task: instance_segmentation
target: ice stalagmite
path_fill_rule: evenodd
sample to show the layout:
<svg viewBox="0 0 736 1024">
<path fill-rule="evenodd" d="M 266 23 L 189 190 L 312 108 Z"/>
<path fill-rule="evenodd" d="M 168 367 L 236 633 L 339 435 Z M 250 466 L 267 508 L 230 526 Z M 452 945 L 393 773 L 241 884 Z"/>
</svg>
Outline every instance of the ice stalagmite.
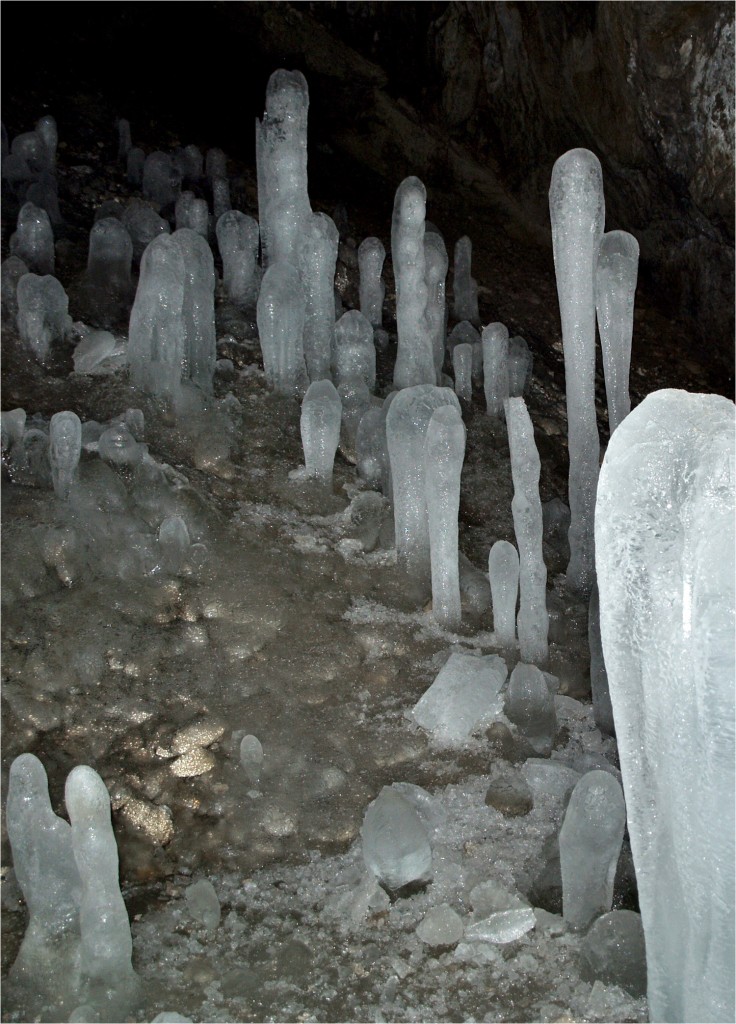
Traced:
<svg viewBox="0 0 736 1024">
<path fill-rule="evenodd" d="M 277 262 L 270 265 L 263 278 L 257 305 L 257 319 L 259 335 L 267 380 L 276 393 L 294 397 L 306 384 L 306 369 L 303 351 L 303 333 L 305 310 L 304 296 L 298 272 L 290 263 Z"/>
<path fill-rule="evenodd" d="M 300 424 L 306 471 L 307 475 L 315 478 L 327 486 L 331 486 L 335 454 L 340 440 L 342 405 L 340 396 L 330 380 L 318 380 L 310 384 L 302 402 Z"/>
<path fill-rule="evenodd" d="M 575 786 L 568 805 L 559 838 L 563 899 L 563 917 L 572 929 L 585 929 L 595 917 L 611 910 L 616 870 L 626 822 L 626 812 L 621 787 L 617 779 L 607 771 L 595 770 L 586 773 Z"/>
<path fill-rule="evenodd" d="M 370 237 L 363 240 L 358 249 L 358 260 L 360 279 L 359 291 L 360 305 L 360 310 L 374 327 L 381 327 L 382 323 L 385 286 L 381 278 L 382 271 L 386 253 L 382 242 L 377 237 Z"/>
<path fill-rule="evenodd" d="M 554 742 L 557 722 L 553 695 L 550 691 L 543 673 L 537 666 L 519 662 L 511 674 L 505 701 L 504 712 L 508 719 L 514 723 L 522 736 L 526 738 L 536 752 L 545 757 L 549 756 Z"/>
<path fill-rule="evenodd" d="M 425 476 L 431 563 L 433 618 L 444 627 L 457 628 L 461 621 L 461 608 L 458 553 L 458 519 L 460 496 L 460 480 L 464 458 L 466 433 L 460 412 L 452 405 L 436 408 L 430 419 L 425 439 Z"/>
<path fill-rule="evenodd" d="M 509 339 L 508 344 L 508 388 L 510 397 L 522 397 L 532 371 L 533 359 L 529 345 L 523 337 L 517 336 Z"/>
<path fill-rule="evenodd" d="M 431 568 L 429 530 L 426 497 L 426 479 L 424 454 L 426 433 L 432 415 L 437 408 L 448 405 L 460 412 L 459 400 L 450 389 L 424 384 L 405 389 L 399 392 L 391 403 L 386 418 L 386 432 L 393 492 L 397 555 L 399 563 L 422 592 L 428 595 L 431 590 Z"/>
<path fill-rule="evenodd" d="M 508 351 L 509 339 L 508 329 L 501 323 L 495 322 L 484 327 L 482 332 L 483 376 L 487 415 L 496 420 L 500 420 L 505 416 L 504 405 L 509 396 Z"/>
<path fill-rule="evenodd" d="M 734 602 L 735 598 L 734 405 L 724 397 L 666 390 L 652 393 L 620 423 L 610 441 L 602 467 L 596 509 L 595 540 L 602 639 L 619 751 L 642 920 L 646 938 L 650 1016 L 653 1021 L 734 1021 Z"/>
<path fill-rule="evenodd" d="M 21 339 L 40 362 L 46 362 L 53 354 L 52 348 L 55 342 L 62 342 L 69 337 L 72 327 L 72 320 L 68 313 L 68 298 L 62 285 L 56 278 L 50 275 L 39 276 L 29 272 L 19 279 L 16 292 L 18 310 L 16 320 Z"/>
<path fill-rule="evenodd" d="M 426 324 L 431 339 L 436 377 L 438 384 L 440 379 L 445 355 L 447 314 L 446 305 L 446 279 L 448 267 L 448 258 L 445 245 L 441 236 L 433 231 L 426 231 L 424 238 L 425 264 L 425 281 L 427 289 Z"/>
<path fill-rule="evenodd" d="M 304 353 L 308 376 L 311 381 L 330 379 L 335 346 L 335 301 L 334 280 L 339 241 L 339 233 L 332 219 L 324 213 L 311 213 L 306 217 L 299 252 L 299 266 L 305 298 Z"/>
<path fill-rule="evenodd" d="M 375 389 L 376 375 L 376 356 L 372 326 L 365 316 L 358 310 L 349 310 L 340 318 L 335 326 L 335 377 L 338 387 L 352 379 L 362 379 L 371 393 Z"/>
<path fill-rule="evenodd" d="M 132 941 L 127 911 L 121 895 L 118 873 L 118 851 L 111 823 L 109 794 L 100 776 L 90 766 L 80 765 L 71 770 L 66 782 L 65 799 L 71 822 L 71 843 L 81 882 L 80 912 L 82 977 L 86 987 L 86 1000 L 101 1009 L 104 1019 L 115 1020 L 125 1019 L 110 1014 L 129 1012 L 129 1002 L 135 993 L 137 979 L 132 967 Z"/>
<path fill-rule="evenodd" d="M 45 115 L 36 122 L 35 131 L 43 140 L 46 152 L 46 165 L 45 169 L 51 172 L 55 170 L 58 141 L 58 128 L 55 118 L 51 115 Z"/>
<path fill-rule="evenodd" d="M 223 285 L 230 302 L 242 309 L 252 308 L 256 304 L 258 288 L 258 279 L 257 266 L 259 243 L 259 227 L 255 219 L 237 210 L 230 210 L 223 214 L 216 222 L 216 235 L 223 266 Z"/>
<path fill-rule="evenodd" d="M 473 348 L 469 343 L 463 343 L 453 347 L 453 368 L 455 379 L 455 391 L 459 399 L 470 404 L 472 400 L 472 376 Z"/>
<path fill-rule="evenodd" d="M 115 217 L 103 217 L 94 223 L 90 232 L 87 269 L 82 287 L 81 296 L 85 306 L 85 312 L 92 315 L 99 326 L 111 326 L 114 321 L 128 313 L 133 295 L 133 285 L 131 272 L 133 256 L 133 244 L 130 235 L 122 222 Z"/>
<path fill-rule="evenodd" d="M 185 351 L 182 324 L 186 273 L 181 249 L 171 235 L 160 235 L 148 245 L 142 257 L 138 286 L 130 317 L 128 346 L 127 351 L 132 383 L 156 395 L 176 396 L 181 385 L 182 365 Z"/>
<path fill-rule="evenodd" d="M 64 501 L 68 498 L 74 482 L 81 453 L 82 437 L 82 428 L 80 419 L 73 411 L 62 411 L 51 416 L 49 436 L 49 450 L 52 480 L 56 495 Z"/>
<path fill-rule="evenodd" d="M 10 236 L 9 247 L 10 253 L 23 261 L 31 272 L 41 275 L 53 275 L 55 266 L 54 236 L 48 212 L 28 201 L 21 208 L 18 215 L 16 231 Z"/>
<path fill-rule="evenodd" d="M 212 252 L 207 242 L 201 235 L 189 228 L 176 230 L 171 236 L 171 241 L 180 251 L 184 268 L 184 295 L 182 309 L 183 333 L 183 374 L 206 392 L 212 392 L 214 370 L 216 359 L 216 337 L 214 303 L 215 275 Z"/>
<path fill-rule="evenodd" d="M 175 210 L 175 219 L 176 229 L 187 228 L 192 229 L 207 239 L 209 232 L 209 213 L 206 200 L 197 198 L 193 192 L 185 191 L 180 194 L 176 201 Z"/>
<path fill-rule="evenodd" d="M 514 494 L 512 501 L 512 510 L 520 563 L 519 589 L 520 599 L 517 627 L 522 661 L 543 665 L 548 656 L 548 615 L 546 601 L 546 586 L 547 572 L 543 556 L 543 520 L 539 489 L 540 461 L 534 438 L 533 426 L 523 398 L 509 398 L 506 404 L 506 419 L 508 431 Z"/>
<path fill-rule="evenodd" d="M 614 735 L 615 731 L 608 679 L 603 653 L 601 639 L 599 589 L 596 581 L 593 587 L 589 603 L 588 616 L 588 636 L 590 655 L 590 677 L 594 719 L 599 729 L 609 735 Z"/>
<path fill-rule="evenodd" d="M 489 575 L 492 599 L 494 632 L 499 643 L 506 647 L 514 646 L 516 639 L 516 610 L 519 586 L 519 555 L 514 545 L 507 541 L 499 540 L 494 543 L 489 552 Z"/>
<path fill-rule="evenodd" d="M 212 201 L 213 215 L 216 222 L 224 213 L 232 210 L 232 205 L 231 201 L 229 179 L 223 176 L 217 176 L 212 182 Z"/>
<path fill-rule="evenodd" d="M 426 311 L 428 290 L 425 279 L 425 250 L 424 246 L 426 195 L 425 187 L 417 177 L 409 177 L 404 180 L 397 190 L 393 209 L 391 246 L 396 286 L 398 346 L 394 374 L 394 384 L 399 388 L 436 383 L 436 375 L 432 337 L 428 329 Z"/>
<path fill-rule="evenodd" d="M 600 335 L 608 406 L 609 427 L 611 435 L 630 410 L 629 377 L 633 328 L 634 299 L 638 272 L 639 246 L 635 237 L 625 231 L 612 231 L 604 234 L 601 240 L 596 273 L 596 305 L 598 326 Z"/>
<path fill-rule="evenodd" d="M 142 188 L 143 196 L 156 206 L 159 211 L 175 203 L 181 188 L 181 174 L 170 155 L 161 151 L 155 151 L 146 157 L 143 169 Z"/>
<path fill-rule="evenodd" d="M 478 289 L 477 282 L 471 277 L 472 243 L 468 236 L 462 236 L 456 243 L 454 253 L 454 279 L 453 283 L 454 315 L 458 321 L 466 320 L 475 325 L 480 325 L 480 320 L 478 306 Z"/>
<path fill-rule="evenodd" d="M 7 829 L 12 851 L 14 871 L 26 902 L 29 918 L 23 941 L 10 973 L 10 981 L 37 995 L 41 1002 L 65 1003 L 69 999 L 68 1010 L 73 1009 L 79 985 L 79 903 L 81 892 L 80 877 L 73 857 L 71 828 L 66 821 L 54 814 L 49 798 L 46 772 L 36 756 L 27 752 L 16 758 L 10 766 L 6 818 Z"/>
<path fill-rule="evenodd" d="M 125 164 L 129 153 L 132 147 L 132 139 L 130 122 L 124 118 L 120 118 L 117 123 L 118 135 L 118 159 L 120 163 Z"/>
<path fill-rule="evenodd" d="M 562 331 L 565 366 L 569 456 L 570 556 L 567 572 L 567 584 L 572 589 L 588 595 L 594 579 L 593 523 L 600 448 L 596 419 L 594 387 L 595 363 L 595 279 L 598 254 L 604 226 L 604 199 L 601 167 L 596 155 L 584 149 L 573 149 L 559 158 L 553 168 L 549 196 L 554 258 Z"/>
<path fill-rule="evenodd" d="M 258 203 L 264 268 L 278 260 L 284 260 L 298 266 L 299 247 L 306 221 L 311 212 L 307 189 L 307 128 L 309 97 L 307 82 L 301 72 L 279 69 L 270 76 L 266 92 L 265 113 L 262 121 L 256 120 L 256 152 L 258 183 Z"/>
</svg>

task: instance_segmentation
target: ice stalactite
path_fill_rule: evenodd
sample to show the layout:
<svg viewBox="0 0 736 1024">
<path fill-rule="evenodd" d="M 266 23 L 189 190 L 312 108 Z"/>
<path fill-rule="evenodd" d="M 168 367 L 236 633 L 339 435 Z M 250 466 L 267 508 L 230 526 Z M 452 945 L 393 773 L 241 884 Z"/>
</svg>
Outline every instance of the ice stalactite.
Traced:
<svg viewBox="0 0 736 1024">
<path fill-rule="evenodd" d="M 223 267 L 223 284 L 229 301 L 238 308 L 247 310 L 255 307 L 258 293 L 259 275 L 257 263 L 259 244 L 259 227 L 254 218 L 236 210 L 229 210 L 216 221 L 216 236 Z"/>
<path fill-rule="evenodd" d="M 508 329 L 501 323 L 490 323 L 482 330 L 483 378 L 487 415 L 499 422 L 505 416 L 504 405 L 509 396 L 508 350 L 509 342 Z"/>
<path fill-rule="evenodd" d="M 307 82 L 302 72 L 279 69 L 270 76 L 267 86 L 263 121 L 256 120 L 256 148 L 259 220 L 261 233 L 263 267 L 268 268 L 276 261 L 286 261 L 298 266 L 299 248 L 307 219 L 312 212 L 308 196 L 307 169 L 307 130 L 309 95 Z"/>
<path fill-rule="evenodd" d="M 478 307 L 478 284 L 471 276 L 472 242 L 468 236 L 462 236 L 456 243 L 454 253 L 453 308 L 455 318 L 459 321 L 466 320 L 476 326 L 480 326 L 480 319 Z"/>
<path fill-rule="evenodd" d="M 595 278 L 599 249 L 604 227 L 604 199 L 601 167 L 597 157 L 586 149 L 573 149 L 559 157 L 553 168 L 549 196 L 553 249 L 561 322 L 565 366 L 569 456 L 570 558 L 567 570 L 567 581 L 569 588 L 588 596 L 594 580 L 593 522 L 600 450 L 595 407 Z"/>
<path fill-rule="evenodd" d="M 305 298 L 305 315 L 303 345 L 308 376 L 311 382 L 323 379 L 331 379 L 331 371 L 335 353 L 335 299 L 334 282 L 339 240 L 339 233 L 332 219 L 324 213 L 310 213 L 306 218 L 299 250 L 299 267 Z"/>
<path fill-rule="evenodd" d="M 336 389 L 330 380 L 318 380 L 310 384 L 302 402 L 300 426 L 305 461 L 306 475 L 315 478 L 327 487 L 331 487 L 335 454 L 339 443 L 342 413 L 342 402 Z"/>
<path fill-rule="evenodd" d="M 546 601 L 546 586 L 547 572 L 543 555 L 543 520 L 539 489 L 540 461 L 531 420 L 523 398 L 509 398 L 505 405 L 514 492 L 512 510 L 520 563 L 519 589 L 520 597 L 517 627 L 522 661 L 543 665 L 548 658 L 548 633 L 549 619 Z"/>
<path fill-rule="evenodd" d="M 634 302 L 638 271 L 639 247 L 637 240 L 626 231 L 612 231 L 604 234 L 601 241 L 596 272 L 596 304 L 598 328 L 600 333 L 609 420 L 609 428 L 611 435 L 630 410 L 629 380 L 633 327 Z"/>
<path fill-rule="evenodd" d="M 373 327 L 381 327 L 383 319 L 383 305 L 385 294 L 385 285 L 381 277 L 386 254 L 384 244 L 377 237 L 368 237 L 361 242 L 358 251 L 358 260 L 360 280 L 359 289 L 360 309 L 364 316 L 369 320 Z"/>
<path fill-rule="evenodd" d="M 444 241 L 439 233 L 426 230 L 424 238 L 425 270 L 425 282 L 427 290 L 427 303 L 425 311 L 426 325 L 431 341 L 435 368 L 436 384 L 440 382 L 444 359 L 447 334 L 446 281 L 448 266 L 448 258 Z"/>
<path fill-rule="evenodd" d="M 305 313 L 304 295 L 298 271 L 288 262 L 275 262 L 270 265 L 263 278 L 257 304 L 257 324 L 267 380 L 277 394 L 294 397 L 306 388 L 307 374 L 303 350 L 303 332 Z"/>
<path fill-rule="evenodd" d="M 425 442 L 428 425 L 435 410 L 442 406 L 452 406 L 460 413 L 459 401 L 450 389 L 428 384 L 423 384 L 401 390 L 392 401 L 386 417 L 386 431 L 393 491 L 397 558 L 410 580 L 424 596 L 431 594 L 431 566 L 429 530 L 426 495 Z"/>
<path fill-rule="evenodd" d="M 461 621 L 461 606 L 459 573 L 458 518 L 460 498 L 460 481 L 465 452 L 466 433 L 460 412 L 452 405 L 444 405 L 434 411 L 428 424 L 425 442 L 425 472 L 432 587 L 432 613 L 435 620 L 446 628 L 457 628 Z"/>
<path fill-rule="evenodd" d="M 646 938 L 650 1016 L 653 1021 L 734 1021 L 734 686 L 735 520 L 734 497 L 734 404 L 723 397 L 666 390 L 652 393 L 620 423 L 610 441 L 602 467 L 596 507 L 595 536 L 601 632 L 617 738 L 641 913 Z"/>
<path fill-rule="evenodd" d="M 519 585 L 519 555 L 514 545 L 507 541 L 499 540 L 494 543 L 489 552 L 489 575 L 492 600 L 494 632 L 497 640 L 503 647 L 510 648 L 516 644 L 516 613 Z"/>
<path fill-rule="evenodd" d="M 424 239 L 425 229 L 426 189 L 417 177 L 409 177 L 402 182 L 396 192 L 392 222 L 391 246 L 396 288 L 398 346 L 394 372 L 394 384 L 399 388 L 436 383 L 435 359 L 432 336 L 427 323 L 426 312 L 428 291 L 426 281 L 426 268 Z"/>
</svg>

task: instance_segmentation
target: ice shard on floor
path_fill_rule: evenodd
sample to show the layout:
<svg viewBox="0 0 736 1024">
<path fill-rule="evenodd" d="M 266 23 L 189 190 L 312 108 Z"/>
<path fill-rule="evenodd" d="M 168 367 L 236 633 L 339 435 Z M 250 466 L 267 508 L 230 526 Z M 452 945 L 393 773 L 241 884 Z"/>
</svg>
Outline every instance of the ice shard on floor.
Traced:
<svg viewBox="0 0 736 1024">
<path fill-rule="evenodd" d="M 601 241 L 596 273 L 596 305 L 598 326 L 601 342 L 609 421 L 609 429 L 611 434 L 630 411 L 629 378 L 633 329 L 634 302 L 638 271 L 639 245 L 635 237 L 625 231 L 612 231 L 604 234 Z"/>
<path fill-rule="evenodd" d="M 734 1021 L 734 559 L 734 404 L 724 397 L 664 389 L 650 395 L 622 421 L 611 438 L 601 471 L 596 509 L 595 538 L 602 642 L 608 676 L 647 951 L 649 1007 L 652 1021 Z"/>
<path fill-rule="evenodd" d="M 600 450 L 595 407 L 595 278 L 599 249 L 604 227 L 604 202 L 601 166 L 597 157 L 586 149 L 573 149 L 559 157 L 553 168 L 549 196 L 554 259 L 562 330 L 568 423 L 570 532 L 570 559 L 567 571 L 567 584 L 573 590 L 588 595 L 594 580 L 593 522 Z"/>
<path fill-rule="evenodd" d="M 457 628 L 461 621 L 461 606 L 459 577 L 458 518 L 460 499 L 460 481 L 465 452 L 466 433 L 460 412 L 451 405 L 436 408 L 430 419 L 425 440 L 425 472 L 432 583 L 432 615 L 437 622 L 448 629 Z"/>
<path fill-rule="evenodd" d="M 424 242 L 426 202 L 426 188 L 417 177 L 409 177 L 402 182 L 396 192 L 392 221 L 391 248 L 396 286 L 396 309 L 398 344 L 394 373 L 394 383 L 399 389 L 424 384 L 435 384 L 436 380 L 433 341 L 427 325 L 426 312 L 428 290 L 425 278 L 426 267 Z"/>
</svg>

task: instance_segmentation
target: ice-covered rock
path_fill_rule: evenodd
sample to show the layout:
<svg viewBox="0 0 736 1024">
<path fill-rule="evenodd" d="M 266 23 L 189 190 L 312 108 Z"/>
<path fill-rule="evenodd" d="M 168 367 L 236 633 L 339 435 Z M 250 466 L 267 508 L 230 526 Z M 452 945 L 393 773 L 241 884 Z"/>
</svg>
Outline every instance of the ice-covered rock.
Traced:
<svg viewBox="0 0 736 1024">
<path fill-rule="evenodd" d="M 546 755 L 550 753 L 555 736 L 557 723 L 553 696 L 550 691 L 543 673 L 536 666 L 519 662 L 512 671 L 506 696 L 504 710 L 506 717 L 516 725 L 519 731 L 538 753 Z"/>
<path fill-rule="evenodd" d="M 586 773 L 575 786 L 568 805 L 559 838 L 563 896 L 563 915 L 569 927 L 582 930 L 597 916 L 611 910 L 614 882 L 626 821 L 626 813 L 621 786 L 612 774 L 604 771 L 594 770 Z"/>
<path fill-rule="evenodd" d="M 446 405 L 436 409 L 430 418 L 425 439 L 425 479 L 431 566 L 432 592 L 432 615 L 437 622 L 447 628 L 457 628 L 461 621 L 461 606 L 459 572 L 458 521 L 460 498 L 460 481 L 464 459 L 466 432 L 461 415 L 456 408 Z"/>
<path fill-rule="evenodd" d="M 521 660 L 541 665 L 547 661 L 549 619 L 546 601 L 546 586 L 547 572 L 543 554 L 543 524 L 541 503 L 539 495 L 540 460 L 534 437 L 533 426 L 523 398 L 509 398 L 505 406 L 514 490 L 512 511 L 519 555 L 519 610 L 517 624 Z"/>
<path fill-rule="evenodd" d="M 216 236 L 223 267 L 223 282 L 228 299 L 238 307 L 245 309 L 255 306 L 257 298 L 259 280 L 257 266 L 259 243 L 259 227 L 255 219 L 237 210 L 230 210 L 223 214 L 216 222 Z"/>
<path fill-rule="evenodd" d="M 18 308 L 17 319 L 18 330 L 22 341 L 26 344 L 33 355 L 40 362 L 46 362 L 52 354 L 52 345 L 66 341 L 71 333 L 72 321 L 68 313 L 68 297 L 61 283 L 51 275 L 39 276 L 31 272 L 21 277 L 18 283 L 16 292 Z"/>
<path fill-rule="evenodd" d="M 594 977 L 608 985 L 615 985 L 625 990 L 636 998 L 646 995 L 647 981 L 645 938 L 640 914 L 627 910 L 612 910 L 596 919 L 581 942 L 581 949 Z"/>
<path fill-rule="evenodd" d="M 432 854 L 427 829 L 411 802 L 390 786 L 384 786 L 379 795 L 367 808 L 361 830 L 363 857 L 367 866 L 387 889 L 395 891 L 411 883 L 420 883 L 430 881 L 432 873 Z"/>
<path fill-rule="evenodd" d="M 360 310 L 374 327 L 381 327 L 383 316 L 383 305 L 385 294 L 385 286 L 381 277 L 386 254 L 384 245 L 378 238 L 368 237 L 362 241 L 358 249 L 358 260 L 360 280 L 359 288 Z"/>
<path fill-rule="evenodd" d="M 505 404 L 509 396 L 508 352 L 509 340 L 508 329 L 501 323 L 495 322 L 484 327 L 482 332 L 483 376 L 487 415 L 496 420 L 502 419 L 505 414 Z"/>
<path fill-rule="evenodd" d="M 31 202 L 26 202 L 18 212 L 16 231 L 11 235 L 9 243 L 10 254 L 22 260 L 32 273 L 40 275 L 53 275 L 55 266 L 54 234 L 48 212 Z"/>
<path fill-rule="evenodd" d="M 425 230 L 426 188 L 417 177 L 409 177 L 402 182 L 396 192 L 392 222 L 391 247 L 396 289 L 398 345 L 394 373 L 394 384 L 399 388 L 434 384 L 437 378 L 434 359 L 433 340 L 426 321 L 427 291 L 424 238 Z"/>
<path fill-rule="evenodd" d="M 505 647 L 512 647 L 516 641 L 516 613 L 519 585 L 519 557 L 516 547 L 508 541 L 500 540 L 494 543 L 489 552 L 489 576 L 492 600 L 494 633 L 498 642 Z"/>
<path fill-rule="evenodd" d="M 473 731 L 489 724 L 503 709 L 503 700 L 500 693 L 508 675 L 504 660 L 495 655 L 481 656 L 453 653 L 432 684 L 410 712 L 410 717 L 442 746 L 460 746 L 467 742 Z"/>
<path fill-rule="evenodd" d="M 375 390 L 376 374 L 376 353 L 373 338 L 373 328 L 365 316 L 359 310 L 349 310 L 342 315 L 334 326 L 335 352 L 335 380 L 338 387 L 352 379 L 362 379 L 369 391 Z"/>
<path fill-rule="evenodd" d="M 478 307 L 478 284 L 471 275 L 472 241 L 468 236 L 463 236 L 456 242 L 454 252 L 453 309 L 455 318 L 459 321 L 467 321 L 476 326 L 480 326 L 480 319 Z"/>
<path fill-rule="evenodd" d="M 300 425 L 306 472 L 309 477 L 314 477 L 327 487 L 331 487 L 335 455 L 340 439 L 342 412 L 342 403 L 339 393 L 330 380 L 318 380 L 310 384 L 302 401 Z"/>
<path fill-rule="evenodd" d="M 330 379 L 332 366 L 335 356 L 335 321 L 336 317 L 334 280 L 339 241 L 339 233 L 332 219 L 324 213 L 311 213 L 306 217 L 299 249 L 299 266 L 305 297 L 304 352 L 307 370 L 310 381 Z"/>
<path fill-rule="evenodd" d="M 595 276 L 600 244 L 604 228 L 604 203 L 602 173 L 599 159 L 587 149 L 573 149 L 559 157 L 553 168 L 549 196 L 554 259 L 562 329 L 568 422 L 570 531 L 570 560 L 567 571 L 567 583 L 573 589 L 588 595 L 594 579 L 594 512 L 600 448 L 595 409 Z"/>
<path fill-rule="evenodd" d="M 298 271 L 290 263 L 277 261 L 270 264 L 263 278 L 257 304 L 257 319 L 259 336 L 267 380 L 277 394 L 294 397 L 306 386 L 307 374 L 303 350 L 303 334 L 305 311 L 305 299 Z"/>
<path fill-rule="evenodd" d="M 210 931 L 214 931 L 220 923 L 221 911 L 220 901 L 214 886 L 209 879 L 203 878 L 187 886 L 184 894 L 188 910 L 192 917 Z"/>
<path fill-rule="evenodd" d="M 647 950 L 649 1006 L 653 1020 L 731 1020 L 734 1016 L 734 529 L 734 405 L 723 397 L 664 390 L 647 396 L 616 428 L 604 459 L 598 491 L 595 540 L 602 638 L 626 798 L 627 816 Z"/>
<path fill-rule="evenodd" d="M 596 312 L 601 345 L 608 406 L 609 430 L 611 434 L 630 410 L 629 377 L 633 328 L 634 300 L 638 273 L 639 245 L 634 236 L 625 231 L 613 231 L 602 234 L 596 272 Z"/>
<path fill-rule="evenodd" d="M 459 401 L 450 389 L 427 384 L 404 388 L 391 403 L 386 420 L 387 442 L 392 474 L 397 556 L 399 563 L 420 588 L 431 592 L 431 564 L 428 517 L 426 498 L 425 441 L 428 425 L 434 411 L 442 405 L 451 405 L 460 413 Z"/>
</svg>

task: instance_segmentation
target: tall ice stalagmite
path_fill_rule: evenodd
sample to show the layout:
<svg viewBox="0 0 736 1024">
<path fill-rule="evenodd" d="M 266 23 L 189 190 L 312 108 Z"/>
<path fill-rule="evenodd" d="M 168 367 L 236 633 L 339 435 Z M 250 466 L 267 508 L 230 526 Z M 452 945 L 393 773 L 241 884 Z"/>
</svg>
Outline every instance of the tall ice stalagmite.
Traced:
<svg viewBox="0 0 736 1024">
<path fill-rule="evenodd" d="M 596 273 L 596 305 L 598 325 L 601 341 L 610 430 L 611 434 L 630 410 L 629 381 L 633 327 L 634 301 L 638 270 L 639 248 L 637 240 L 626 231 L 612 231 L 604 234 L 601 242 Z"/>
<path fill-rule="evenodd" d="M 647 953 L 649 1009 L 651 1021 L 734 1021 L 734 677 L 735 487 L 733 402 L 719 396 L 664 390 L 651 394 L 615 429 L 602 466 L 596 509 L 595 538 L 602 643 L 608 675 Z"/>
</svg>

